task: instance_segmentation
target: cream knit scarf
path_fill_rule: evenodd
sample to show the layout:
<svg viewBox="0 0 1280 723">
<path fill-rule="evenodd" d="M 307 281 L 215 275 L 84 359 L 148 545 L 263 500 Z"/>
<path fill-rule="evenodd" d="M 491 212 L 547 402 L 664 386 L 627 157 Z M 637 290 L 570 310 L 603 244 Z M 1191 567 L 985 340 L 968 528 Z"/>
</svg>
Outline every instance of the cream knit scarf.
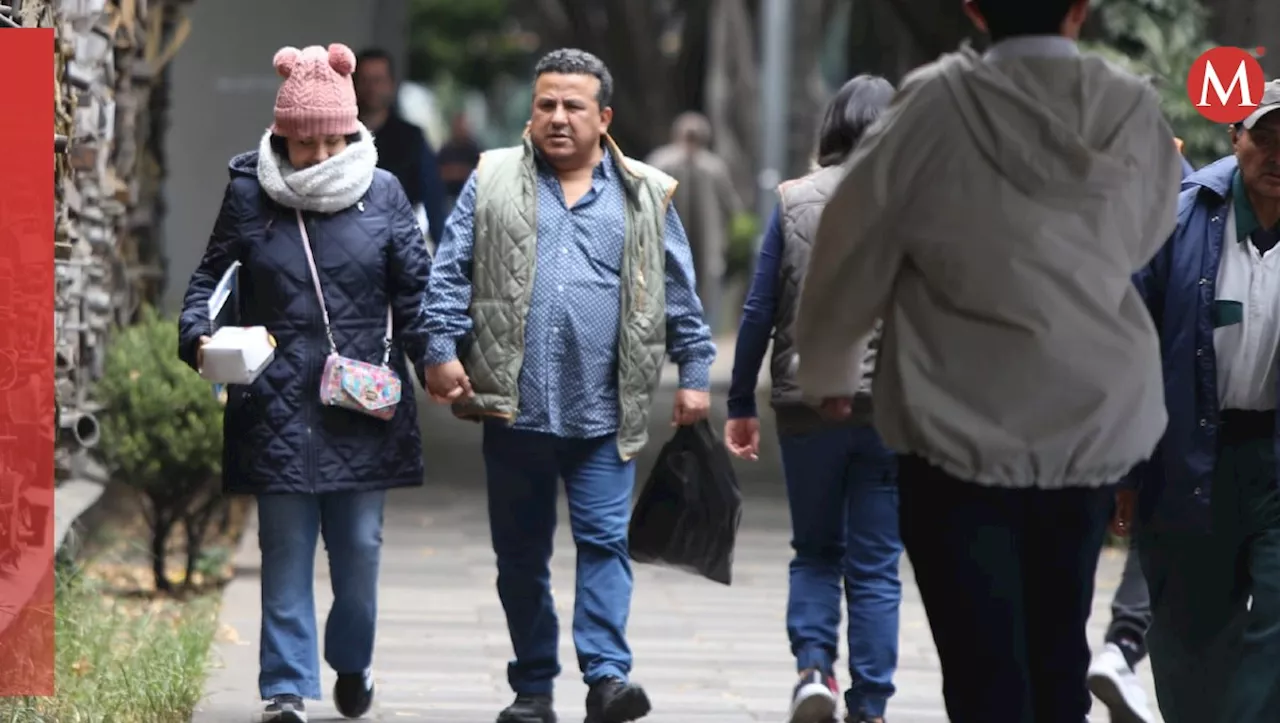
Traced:
<svg viewBox="0 0 1280 723">
<path fill-rule="evenodd" d="M 372 134 L 361 124 L 359 129 L 360 141 L 350 144 L 340 153 L 316 165 L 303 169 L 295 169 L 271 148 L 269 131 L 262 137 L 259 148 L 257 174 L 260 185 L 273 200 L 289 208 L 322 213 L 334 213 L 355 205 L 364 195 L 372 183 L 378 158 Z"/>
</svg>

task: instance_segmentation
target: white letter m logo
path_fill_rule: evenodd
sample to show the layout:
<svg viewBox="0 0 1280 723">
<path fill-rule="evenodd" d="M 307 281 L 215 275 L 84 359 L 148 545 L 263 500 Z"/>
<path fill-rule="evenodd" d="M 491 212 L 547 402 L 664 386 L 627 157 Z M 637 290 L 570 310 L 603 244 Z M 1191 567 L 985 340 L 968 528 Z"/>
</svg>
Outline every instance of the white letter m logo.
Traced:
<svg viewBox="0 0 1280 723">
<path fill-rule="evenodd" d="M 1206 65 L 1201 97 L 1196 107 L 1206 107 L 1210 105 L 1206 100 L 1211 83 L 1218 97 L 1220 106 L 1228 106 L 1231 97 L 1237 86 L 1240 87 L 1242 98 L 1240 105 L 1245 107 L 1257 105 L 1252 99 L 1246 63 L 1242 61 L 1239 65 L 1229 87 L 1224 89 L 1220 78 L 1213 63 L 1209 61 Z"/>
</svg>

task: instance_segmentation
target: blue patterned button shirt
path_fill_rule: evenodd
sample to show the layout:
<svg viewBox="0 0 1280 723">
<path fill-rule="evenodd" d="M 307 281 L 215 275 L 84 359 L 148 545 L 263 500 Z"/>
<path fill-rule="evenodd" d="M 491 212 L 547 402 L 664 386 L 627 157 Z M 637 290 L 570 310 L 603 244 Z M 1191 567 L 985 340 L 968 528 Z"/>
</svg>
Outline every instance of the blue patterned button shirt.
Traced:
<svg viewBox="0 0 1280 723">
<path fill-rule="evenodd" d="M 554 172 L 539 161 L 538 174 L 536 271 L 525 335 L 525 356 L 519 379 L 520 408 L 514 427 L 571 438 L 594 438 L 618 431 L 617 350 L 620 321 L 620 271 L 623 257 L 625 189 L 607 149 L 603 160 L 594 170 L 592 188 L 570 209 Z M 427 363 L 433 365 L 456 359 L 458 342 L 473 326 L 468 312 L 472 291 L 470 276 L 474 240 L 475 176 L 471 174 L 444 228 L 443 238 L 434 261 L 425 301 L 426 324 L 430 339 Z M 668 355 L 680 368 L 680 387 L 707 391 L 715 349 L 697 297 L 690 246 L 675 208 L 668 207 L 665 225 L 667 330 Z"/>
</svg>

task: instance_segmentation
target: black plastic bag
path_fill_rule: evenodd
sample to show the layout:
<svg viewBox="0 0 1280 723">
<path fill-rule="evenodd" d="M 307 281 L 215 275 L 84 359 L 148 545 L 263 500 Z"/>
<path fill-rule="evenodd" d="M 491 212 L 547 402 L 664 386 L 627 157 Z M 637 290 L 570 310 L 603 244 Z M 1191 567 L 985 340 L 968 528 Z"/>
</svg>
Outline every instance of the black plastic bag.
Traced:
<svg viewBox="0 0 1280 723">
<path fill-rule="evenodd" d="M 629 532 L 631 558 L 639 563 L 655 563 L 688 571 L 727 585 L 731 584 L 733 552 L 741 517 L 741 494 L 727 451 L 706 420 L 690 426 L 682 426 L 662 448 L 633 510 Z"/>
</svg>

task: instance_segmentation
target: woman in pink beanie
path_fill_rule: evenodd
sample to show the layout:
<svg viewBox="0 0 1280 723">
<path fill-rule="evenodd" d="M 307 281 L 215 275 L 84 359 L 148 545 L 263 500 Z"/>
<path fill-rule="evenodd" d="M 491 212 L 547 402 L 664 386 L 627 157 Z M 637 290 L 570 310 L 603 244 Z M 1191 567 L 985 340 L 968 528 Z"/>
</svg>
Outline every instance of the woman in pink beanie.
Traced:
<svg viewBox="0 0 1280 723">
<path fill-rule="evenodd" d="M 213 331 L 207 303 L 220 278 L 238 261 L 237 309 L 241 326 L 265 326 L 277 341 L 274 360 L 252 384 L 229 386 L 224 425 L 224 485 L 227 492 L 256 495 L 262 560 L 262 614 L 259 686 L 265 704 L 261 720 L 306 723 L 304 700 L 321 698 L 317 624 L 313 591 L 313 564 L 318 537 L 324 536 L 335 599 L 325 629 L 324 659 L 339 674 L 333 694 L 339 712 L 352 719 L 368 713 L 373 701 L 372 661 L 384 502 L 387 489 L 423 484 L 422 452 L 406 356 L 420 376 L 427 343 L 420 309 L 430 265 L 423 236 L 407 198 L 395 176 L 376 168 L 377 154 L 369 131 L 359 123 L 352 79 L 356 58 L 346 45 L 280 49 L 273 62 L 283 79 L 274 108 L 274 122 L 255 151 L 238 155 L 230 163 L 230 180 L 206 251 L 189 284 L 180 321 L 180 355 L 199 371 L 203 348 Z M 402 396 L 389 419 L 320 402 L 321 379 L 331 354 L 389 368 L 402 383 Z"/>
</svg>

